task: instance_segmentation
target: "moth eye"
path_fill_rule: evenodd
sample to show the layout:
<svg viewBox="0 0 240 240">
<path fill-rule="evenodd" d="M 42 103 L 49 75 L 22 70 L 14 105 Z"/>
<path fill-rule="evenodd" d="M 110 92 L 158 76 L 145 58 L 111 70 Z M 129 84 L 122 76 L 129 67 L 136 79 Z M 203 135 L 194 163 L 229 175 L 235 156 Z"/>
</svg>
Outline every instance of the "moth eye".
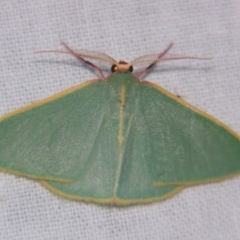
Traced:
<svg viewBox="0 0 240 240">
<path fill-rule="evenodd" d="M 130 71 L 128 72 L 133 72 L 133 66 L 131 65 L 128 70 Z"/>
<path fill-rule="evenodd" d="M 111 72 L 116 72 L 117 65 L 113 64 L 111 68 Z"/>
</svg>

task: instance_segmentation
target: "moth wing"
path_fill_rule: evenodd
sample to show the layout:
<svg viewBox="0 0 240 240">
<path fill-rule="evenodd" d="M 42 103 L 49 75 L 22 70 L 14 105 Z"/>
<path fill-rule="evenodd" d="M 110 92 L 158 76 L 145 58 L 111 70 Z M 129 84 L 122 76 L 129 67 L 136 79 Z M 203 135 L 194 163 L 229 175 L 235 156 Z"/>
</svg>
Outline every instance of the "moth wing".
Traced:
<svg viewBox="0 0 240 240">
<path fill-rule="evenodd" d="M 95 148 L 100 142 L 108 151 L 109 158 L 116 158 L 117 150 L 117 142 L 113 136 L 114 135 L 109 116 L 108 105 L 108 92 L 104 86 L 103 82 L 88 84 L 84 84 L 77 87 L 72 91 L 68 91 L 39 103 L 16 112 L 7 117 L 2 118 L 0 124 L 0 170 L 37 179 L 47 179 L 57 181 L 64 181 L 73 180 L 85 172 L 92 160 L 91 156 L 95 154 Z M 101 134 L 102 130 L 108 124 L 108 134 L 110 136 L 106 139 L 100 139 Z M 97 155 L 94 161 L 98 161 L 101 156 Z M 103 160 L 107 165 L 109 161 L 104 158 Z M 108 138 L 112 138 L 111 142 Z M 110 175 L 115 173 L 109 173 Z"/>
<path fill-rule="evenodd" d="M 240 138 L 229 128 L 217 120 L 187 103 L 161 88 L 151 83 L 146 82 L 142 84 L 141 97 L 141 111 L 144 115 L 146 128 L 145 134 L 140 135 L 147 141 L 151 141 L 151 151 L 145 150 L 148 155 L 146 159 L 151 159 L 151 161 L 147 161 L 146 164 L 152 176 L 159 185 L 178 184 L 189 185 L 204 182 L 209 182 L 222 180 L 240 173 Z"/>
</svg>

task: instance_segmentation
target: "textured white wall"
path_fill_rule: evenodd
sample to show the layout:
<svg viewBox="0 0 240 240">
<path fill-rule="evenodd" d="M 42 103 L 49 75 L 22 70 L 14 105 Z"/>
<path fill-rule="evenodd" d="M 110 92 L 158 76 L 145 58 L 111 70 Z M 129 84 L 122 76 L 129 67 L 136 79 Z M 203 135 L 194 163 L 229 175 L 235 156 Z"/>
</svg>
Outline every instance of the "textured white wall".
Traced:
<svg viewBox="0 0 240 240">
<path fill-rule="evenodd" d="M 32 51 L 46 49 L 61 49 L 60 40 L 64 40 L 73 48 L 83 48 L 105 52 L 118 60 L 122 59 L 129 61 L 140 55 L 159 52 L 171 42 L 176 42 L 172 53 L 178 53 L 199 56 L 213 57 L 212 61 L 185 61 L 164 63 L 146 77 L 164 87 L 224 122 L 240 134 L 240 19 L 240 3 L 234 0 L 224 1 L 204 0 L 200 1 L 170 0 L 157 1 L 151 0 L 123 0 L 119 1 L 101 0 L 66 1 L 42 0 L 31 1 L 23 0 L 0 0 L 0 115 L 46 97 L 91 78 L 96 78 L 95 73 L 90 71 L 69 56 L 55 54 L 33 55 Z M 125 239 L 166 239 L 223 240 L 240 239 L 240 177 L 217 184 L 211 184 L 188 188 L 169 200 L 147 205 L 141 205 L 125 208 L 111 208 L 60 199 L 38 184 L 32 181 L 1 173 L 0 178 L 0 239 L 15 239 Z"/>
</svg>

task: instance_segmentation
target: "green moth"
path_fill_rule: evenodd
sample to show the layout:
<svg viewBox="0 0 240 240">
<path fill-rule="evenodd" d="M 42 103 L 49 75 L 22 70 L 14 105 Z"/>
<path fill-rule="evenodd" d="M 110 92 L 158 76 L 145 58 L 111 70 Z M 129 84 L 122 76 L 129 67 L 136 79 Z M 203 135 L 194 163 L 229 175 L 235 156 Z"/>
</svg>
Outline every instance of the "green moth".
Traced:
<svg viewBox="0 0 240 240">
<path fill-rule="evenodd" d="M 182 59 L 198 59 L 200 58 L 167 55 L 172 43 L 160 54 L 147 55 L 136 59 L 130 63 L 118 62 L 103 53 L 73 50 L 63 43 L 65 50 L 51 52 L 57 52 L 71 54 L 99 73 L 101 79 L 91 80 L 46 99 L 8 114 L 0 119 L 0 170 L 6 172 L 34 179 L 58 195 L 72 199 L 88 201 L 103 204 L 109 204 L 122 205 L 151 202 L 172 196 L 187 186 L 195 184 L 220 181 L 240 173 L 240 137 L 224 124 L 155 84 L 139 79 L 143 75 L 160 61 Z M 105 78 L 100 68 L 93 64 L 90 59 L 95 59 L 108 62 L 112 65 L 112 74 Z M 132 75 L 133 67 L 140 63 L 150 64 L 138 74 Z"/>
</svg>

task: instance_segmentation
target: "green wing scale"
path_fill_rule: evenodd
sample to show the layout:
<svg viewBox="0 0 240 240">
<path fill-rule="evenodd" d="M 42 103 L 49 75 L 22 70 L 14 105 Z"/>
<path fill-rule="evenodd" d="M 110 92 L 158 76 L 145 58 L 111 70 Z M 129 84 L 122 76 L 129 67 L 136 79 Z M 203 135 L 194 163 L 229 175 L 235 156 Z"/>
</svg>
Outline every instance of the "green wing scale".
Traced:
<svg viewBox="0 0 240 240">
<path fill-rule="evenodd" d="M 188 185 L 218 181 L 240 173 L 240 139 L 232 130 L 217 120 L 157 86 L 146 81 L 141 81 L 128 72 L 117 72 L 104 80 L 90 81 L 43 101 L 12 113 L 0 120 L 0 167 L 2 171 L 8 172 L 35 179 L 54 192 L 61 196 L 73 199 L 120 205 L 149 202 L 169 197 L 181 190 Z"/>
</svg>

